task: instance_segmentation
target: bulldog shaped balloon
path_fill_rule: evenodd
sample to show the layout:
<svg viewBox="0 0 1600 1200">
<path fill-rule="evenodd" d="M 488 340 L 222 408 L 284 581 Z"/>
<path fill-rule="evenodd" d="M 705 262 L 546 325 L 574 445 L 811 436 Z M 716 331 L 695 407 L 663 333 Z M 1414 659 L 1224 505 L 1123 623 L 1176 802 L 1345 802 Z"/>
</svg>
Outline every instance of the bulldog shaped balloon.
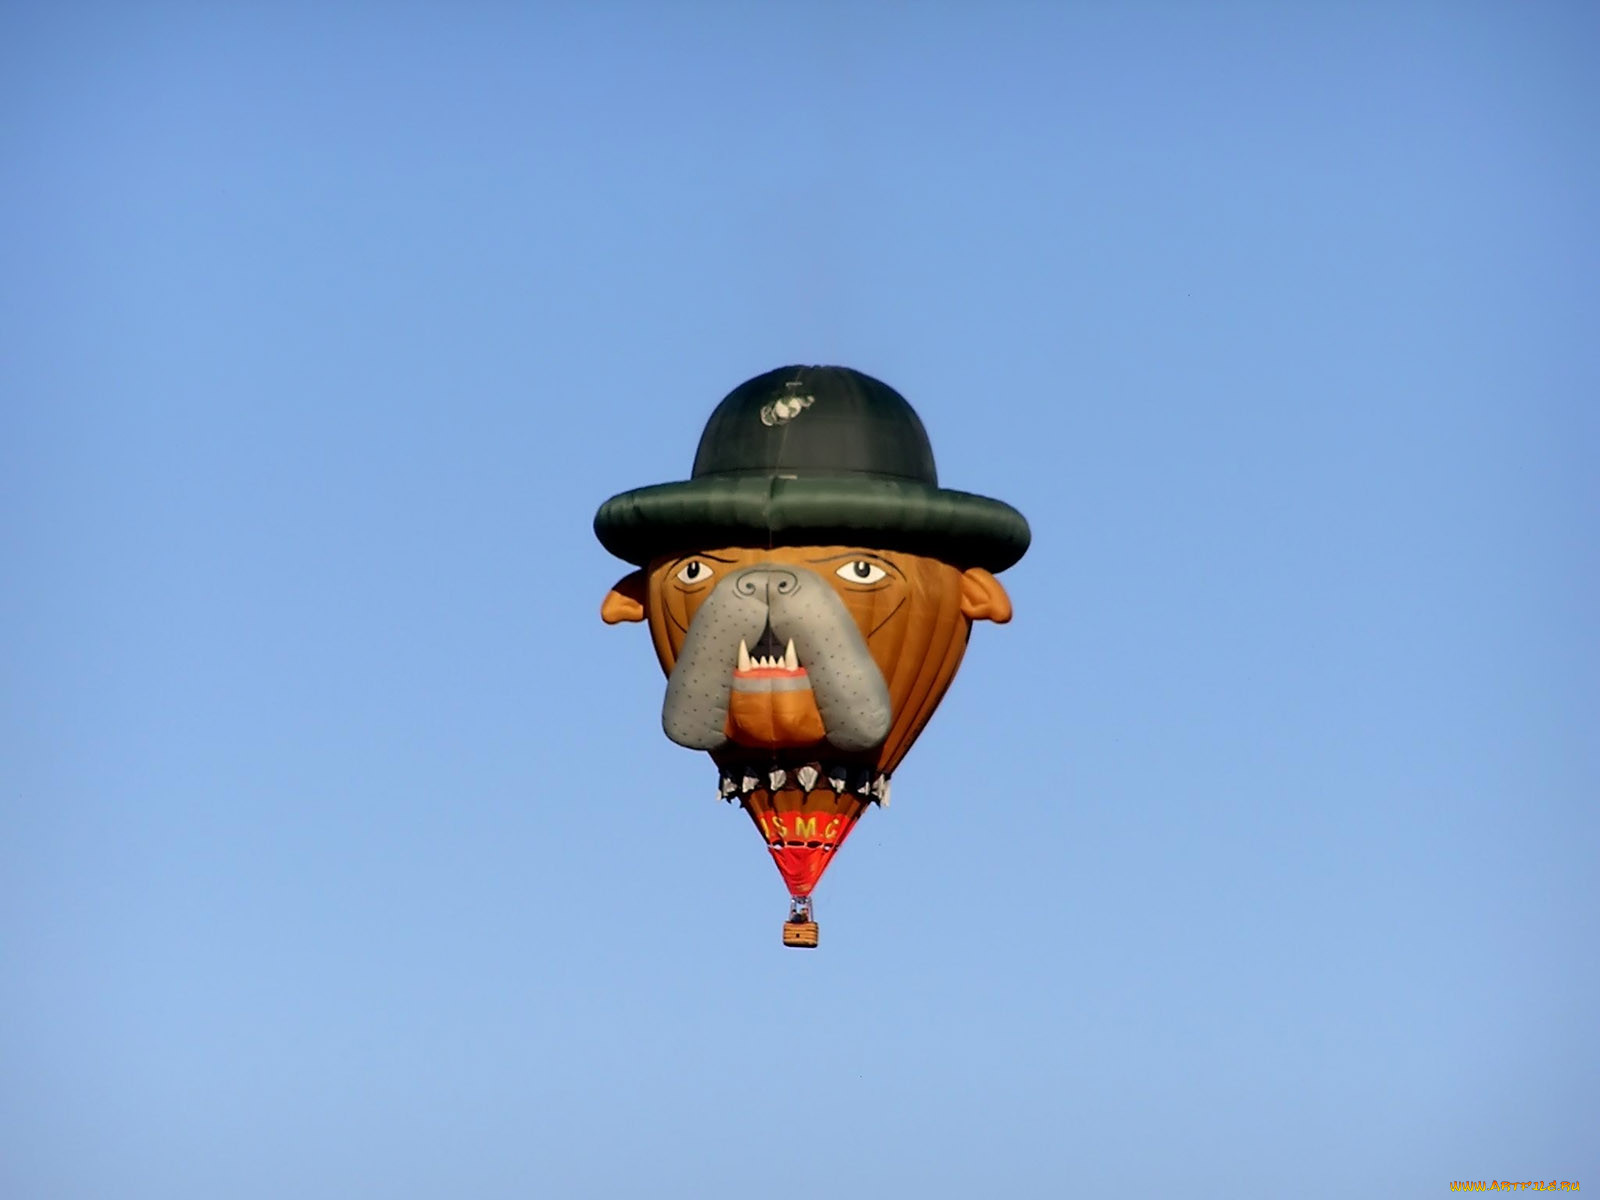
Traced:
<svg viewBox="0 0 1600 1200">
<path fill-rule="evenodd" d="M 690 480 L 622 492 L 600 507 L 594 529 L 605 548 L 640 568 L 619 581 L 601 605 L 605 622 L 647 621 L 667 682 L 662 724 L 669 739 L 710 754 L 720 769 L 719 795 L 750 813 L 792 895 L 786 944 L 815 946 L 810 894 L 868 804 L 888 805 L 890 776 L 929 720 L 959 668 L 974 620 L 1007 622 L 1012 604 L 995 574 L 1018 561 L 1031 537 L 1021 513 L 999 501 L 939 487 L 928 436 L 909 402 L 882 382 L 844 367 L 788 367 L 751 379 L 724 398 L 704 428 Z"/>
</svg>

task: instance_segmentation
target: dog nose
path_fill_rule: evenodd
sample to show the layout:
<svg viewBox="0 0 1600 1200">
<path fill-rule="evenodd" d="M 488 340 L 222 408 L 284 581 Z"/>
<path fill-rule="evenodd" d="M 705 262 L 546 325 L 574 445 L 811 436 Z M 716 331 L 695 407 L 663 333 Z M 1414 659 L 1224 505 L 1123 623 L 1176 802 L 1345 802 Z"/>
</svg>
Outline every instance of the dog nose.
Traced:
<svg viewBox="0 0 1600 1200">
<path fill-rule="evenodd" d="M 748 569 L 740 574 L 735 583 L 736 590 L 743 596 L 755 596 L 790 595 L 797 591 L 801 582 L 794 572 L 780 568 L 763 567 Z"/>
</svg>

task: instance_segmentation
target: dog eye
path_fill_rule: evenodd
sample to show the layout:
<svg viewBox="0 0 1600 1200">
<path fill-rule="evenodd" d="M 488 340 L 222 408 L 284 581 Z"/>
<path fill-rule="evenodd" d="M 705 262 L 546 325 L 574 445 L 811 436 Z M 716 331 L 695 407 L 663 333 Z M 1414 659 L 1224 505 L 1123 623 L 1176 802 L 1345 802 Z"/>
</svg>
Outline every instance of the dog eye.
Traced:
<svg viewBox="0 0 1600 1200">
<path fill-rule="evenodd" d="M 872 584 L 886 577 L 887 572 L 882 568 L 865 560 L 857 560 L 840 567 L 836 572 L 837 576 L 850 582 L 860 584 Z"/>
<path fill-rule="evenodd" d="M 691 560 L 682 567 L 676 574 L 677 579 L 686 584 L 694 584 L 703 582 L 711 576 L 711 569 L 699 560 Z"/>
</svg>

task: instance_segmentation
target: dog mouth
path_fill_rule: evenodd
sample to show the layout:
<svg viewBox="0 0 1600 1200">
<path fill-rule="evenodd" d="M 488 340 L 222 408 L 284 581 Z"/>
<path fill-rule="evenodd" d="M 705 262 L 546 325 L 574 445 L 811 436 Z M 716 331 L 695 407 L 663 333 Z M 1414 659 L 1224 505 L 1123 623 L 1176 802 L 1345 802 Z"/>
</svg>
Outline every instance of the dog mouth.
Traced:
<svg viewBox="0 0 1600 1200">
<path fill-rule="evenodd" d="M 771 751 L 815 745 L 828 736 L 810 675 L 800 662 L 794 639 L 780 640 L 774 632 L 769 619 L 753 650 L 741 638 L 731 680 L 724 734 L 729 740 L 743 746 Z"/>
<path fill-rule="evenodd" d="M 772 690 L 772 684 L 788 684 L 782 690 L 792 687 L 809 686 L 807 671 L 800 664 L 794 639 L 780 640 L 774 632 L 769 619 L 753 650 L 743 638 L 739 643 L 733 677 L 735 690 Z"/>
</svg>

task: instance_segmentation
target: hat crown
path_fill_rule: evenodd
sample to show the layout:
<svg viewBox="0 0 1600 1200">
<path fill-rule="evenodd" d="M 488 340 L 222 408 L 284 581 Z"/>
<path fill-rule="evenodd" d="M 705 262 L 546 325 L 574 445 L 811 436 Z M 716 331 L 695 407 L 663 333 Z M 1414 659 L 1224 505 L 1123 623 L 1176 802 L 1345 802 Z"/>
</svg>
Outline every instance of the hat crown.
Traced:
<svg viewBox="0 0 1600 1200">
<path fill-rule="evenodd" d="M 887 384 L 854 369 L 834 366 L 787 366 L 752 378 L 730 392 L 714 410 L 700 439 L 691 477 L 745 474 L 808 476 L 843 475 L 902 478 L 937 487 L 937 475 L 930 441 L 919 417 L 906 399 Z"/>
</svg>

